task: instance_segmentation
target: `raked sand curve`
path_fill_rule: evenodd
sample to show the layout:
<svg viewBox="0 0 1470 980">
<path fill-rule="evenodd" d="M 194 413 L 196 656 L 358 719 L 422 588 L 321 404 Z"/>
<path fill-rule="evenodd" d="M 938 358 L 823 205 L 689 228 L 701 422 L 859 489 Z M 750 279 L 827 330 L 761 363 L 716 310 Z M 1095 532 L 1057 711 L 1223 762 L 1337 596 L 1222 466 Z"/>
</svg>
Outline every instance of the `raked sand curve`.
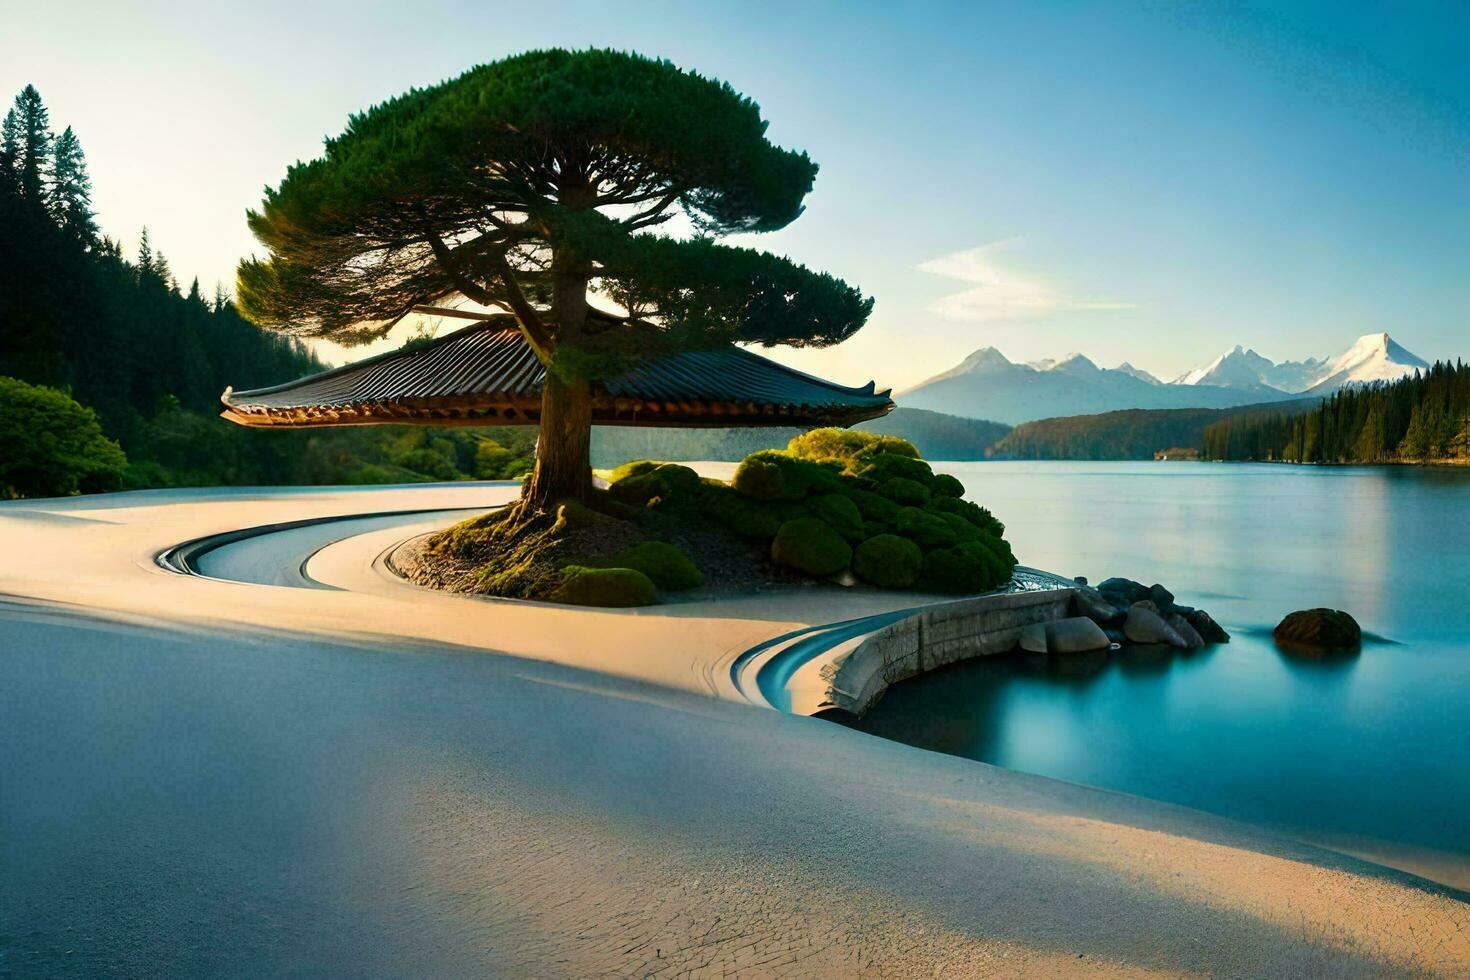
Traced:
<svg viewBox="0 0 1470 980">
<path fill-rule="evenodd" d="M 916 750 L 818 721 L 750 708 L 730 681 L 730 660 L 772 635 L 885 609 L 883 596 L 797 593 L 607 613 L 434 594 L 391 579 L 375 564 L 397 541 L 512 496 L 513 486 L 460 485 L 405 488 L 163 492 L 0 504 L 0 815 L 4 852 L 0 960 L 24 973 L 123 971 L 578 974 L 805 974 L 1362 976 L 1470 973 L 1470 907 L 1447 889 L 1207 815 Z M 319 517 L 434 510 L 314 549 L 298 572 L 330 589 L 249 584 L 173 574 L 155 562 L 172 545 L 229 530 Z"/>
</svg>

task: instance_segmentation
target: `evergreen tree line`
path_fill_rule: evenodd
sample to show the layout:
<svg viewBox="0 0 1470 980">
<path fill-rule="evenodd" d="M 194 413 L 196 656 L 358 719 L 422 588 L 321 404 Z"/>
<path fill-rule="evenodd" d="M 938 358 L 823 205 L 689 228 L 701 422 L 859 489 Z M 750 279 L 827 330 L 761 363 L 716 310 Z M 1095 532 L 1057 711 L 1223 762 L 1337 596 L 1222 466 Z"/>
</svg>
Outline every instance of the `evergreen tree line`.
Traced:
<svg viewBox="0 0 1470 980">
<path fill-rule="evenodd" d="M 27 85 L 0 124 L 0 376 L 61 391 L 95 412 L 105 433 L 125 450 L 129 462 L 117 483 L 129 487 L 226 484 L 376 482 L 516 476 L 528 467 L 535 430 L 430 430 L 413 427 L 277 432 L 248 431 L 218 418 L 220 393 L 229 384 L 242 389 L 281 382 L 323 367 L 299 340 L 262 330 L 243 319 L 221 286 L 206 297 L 196 277 L 184 291 L 145 228 L 135 257 L 126 257 L 120 244 L 100 233 L 92 204 L 90 179 L 81 142 L 69 126 L 56 135 L 39 92 Z M 32 482 L 30 493 L 55 492 L 55 485 Z M 8 494 L 27 493 L 25 486 L 8 485 Z"/>
<path fill-rule="evenodd" d="M 1201 455 L 1208 459 L 1281 461 L 1312 463 L 1421 463 L 1470 461 L 1470 367 L 1458 362 L 1436 362 L 1426 373 L 1417 372 L 1396 381 L 1344 388 L 1308 413 L 1294 416 L 1278 412 L 1260 412 L 1225 419 L 1205 429 Z"/>
</svg>

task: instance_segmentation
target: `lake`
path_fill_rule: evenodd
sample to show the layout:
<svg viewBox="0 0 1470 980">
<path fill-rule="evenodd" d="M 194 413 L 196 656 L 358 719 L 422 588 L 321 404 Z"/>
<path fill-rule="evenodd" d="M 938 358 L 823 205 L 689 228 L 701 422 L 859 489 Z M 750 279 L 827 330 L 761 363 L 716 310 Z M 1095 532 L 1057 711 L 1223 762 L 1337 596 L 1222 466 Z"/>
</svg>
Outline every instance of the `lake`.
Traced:
<svg viewBox="0 0 1470 980">
<path fill-rule="evenodd" d="M 1168 586 L 1182 603 L 1206 608 L 1233 636 L 1231 643 L 1186 654 L 1133 649 L 1063 668 L 1009 657 L 975 661 L 896 685 L 858 726 L 873 734 L 1006 767 L 1182 804 L 1266 826 L 1470 889 L 1470 505 L 1470 469 L 1371 467 L 1319 468 L 1260 464 L 999 462 L 937 464 L 1007 524 L 1007 534 L 1021 563 L 1094 582 L 1116 575 Z M 1313 659 L 1282 654 L 1271 641 L 1270 630 L 1287 612 L 1316 605 L 1347 609 L 1370 635 L 1359 655 Z"/>
</svg>

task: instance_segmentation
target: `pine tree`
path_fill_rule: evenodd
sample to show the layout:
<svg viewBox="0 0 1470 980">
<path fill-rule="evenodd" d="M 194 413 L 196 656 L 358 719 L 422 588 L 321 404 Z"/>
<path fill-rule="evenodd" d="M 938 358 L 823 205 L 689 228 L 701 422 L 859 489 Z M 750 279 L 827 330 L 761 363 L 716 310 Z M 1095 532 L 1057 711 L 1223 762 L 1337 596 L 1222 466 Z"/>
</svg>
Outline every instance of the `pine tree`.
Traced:
<svg viewBox="0 0 1470 980">
<path fill-rule="evenodd" d="M 8 173 L 14 174 L 19 154 L 20 136 L 20 127 L 19 118 L 13 108 L 7 111 L 0 126 L 0 156 Z"/>
<path fill-rule="evenodd" d="M 52 215 L 61 228 L 89 247 L 96 243 L 98 234 L 94 213 L 91 208 L 91 185 L 84 154 L 79 141 L 69 125 L 55 142 L 52 185 L 49 204 Z"/>
<path fill-rule="evenodd" d="M 12 111 L 15 115 L 16 167 L 22 195 L 33 202 L 44 203 L 46 199 L 46 186 L 51 164 L 51 145 L 54 138 L 49 127 L 49 115 L 34 85 L 27 85 L 15 99 Z"/>
<path fill-rule="evenodd" d="M 214 294 L 213 303 L 213 311 L 220 314 L 230 303 L 229 295 L 223 283 L 217 282 Z"/>
<path fill-rule="evenodd" d="M 153 273 L 154 259 L 148 230 L 146 226 L 141 231 L 137 262 L 137 275 L 140 280 Z"/>
</svg>

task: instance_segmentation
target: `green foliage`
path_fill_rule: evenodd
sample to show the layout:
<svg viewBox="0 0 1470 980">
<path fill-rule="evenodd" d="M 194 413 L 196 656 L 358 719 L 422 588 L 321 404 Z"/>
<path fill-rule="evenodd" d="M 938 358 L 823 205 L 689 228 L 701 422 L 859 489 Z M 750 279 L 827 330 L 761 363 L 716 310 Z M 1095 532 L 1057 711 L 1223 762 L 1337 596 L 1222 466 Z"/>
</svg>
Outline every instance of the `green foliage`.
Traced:
<svg viewBox="0 0 1470 980">
<path fill-rule="evenodd" d="M 856 548 L 852 562 L 853 571 L 861 579 L 882 588 L 903 589 L 913 586 L 917 581 L 921 572 L 923 557 L 920 547 L 906 538 L 891 534 L 879 534 L 864 541 Z"/>
<path fill-rule="evenodd" d="M 689 499 L 700 485 L 700 479 L 696 471 L 686 466 L 673 463 L 661 463 L 650 467 L 638 466 L 617 480 L 610 482 L 610 492 L 614 499 L 627 503 L 642 505 L 656 498 L 665 501 L 677 498 Z"/>
<path fill-rule="evenodd" d="M 703 583 L 703 576 L 698 567 L 677 546 L 659 541 L 644 541 L 616 555 L 611 561 L 610 565 L 634 569 L 646 575 L 659 589 L 673 591 L 686 590 L 698 587 Z"/>
<path fill-rule="evenodd" d="M 917 481 L 899 476 L 886 479 L 877 485 L 877 493 L 901 505 L 912 506 L 920 506 L 928 503 L 931 495 L 927 487 Z"/>
<path fill-rule="evenodd" d="M 886 453 L 917 459 L 919 454 L 912 444 L 903 439 L 853 429 L 821 428 L 812 430 L 790 439 L 786 451 L 793 456 L 821 463 L 838 463 L 845 473 L 856 474 L 869 458 L 881 453 Z"/>
<path fill-rule="evenodd" d="M 972 525 L 996 538 L 1002 537 L 1004 533 L 1004 525 L 1000 522 L 985 508 L 971 501 L 944 496 L 934 496 L 930 502 L 930 508 L 943 513 L 956 515 L 963 518 Z"/>
<path fill-rule="evenodd" d="M 862 517 L 866 520 L 892 524 L 902 505 L 887 497 L 871 491 L 855 488 L 845 488 L 843 492 L 857 505 Z"/>
<path fill-rule="evenodd" d="M 805 503 L 807 511 L 813 516 L 822 520 L 849 541 L 860 541 L 863 537 L 862 516 L 856 504 L 848 497 L 838 494 L 825 494 L 809 498 Z"/>
<path fill-rule="evenodd" d="M 809 462 L 779 451 L 770 450 L 754 453 L 746 457 L 737 468 L 731 484 L 740 493 L 760 499 L 800 500 L 810 493 L 836 491 L 840 485 L 834 467 Z"/>
<path fill-rule="evenodd" d="M 485 64 L 434 87 L 412 91 L 352 117 L 344 134 L 327 141 L 324 157 L 294 165 L 248 221 L 271 257 L 241 263 L 238 289 L 244 311 L 258 323 L 353 341 L 368 340 L 386 328 L 360 327 L 364 322 L 385 322 L 410 304 L 463 293 L 483 303 L 516 299 L 505 273 L 531 298 L 550 295 L 545 253 L 575 255 L 588 270 L 596 264 L 599 289 L 623 303 L 641 322 L 597 335 L 561 338 L 580 348 L 641 352 L 668 342 L 683 348 L 740 339 L 763 343 L 827 344 L 843 339 L 861 325 L 871 305 L 847 285 L 770 255 L 718 246 L 705 237 L 677 240 L 648 233 L 680 209 L 707 235 L 780 229 L 799 215 L 817 169 L 805 155 L 771 145 L 758 106 L 726 85 L 658 60 L 621 52 L 544 50 Z M 508 267 L 487 257 L 506 252 Z"/>
<path fill-rule="evenodd" d="M 923 587 L 939 592 L 969 594 L 989 591 L 1005 584 L 1010 579 L 1015 561 L 1009 558 L 1009 549 L 1003 554 L 988 542 L 971 541 L 927 552 L 924 557 L 921 578 Z"/>
<path fill-rule="evenodd" d="M 928 462 L 901 454 L 884 452 L 867 457 L 856 470 L 856 475 L 880 485 L 891 479 L 904 479 L 918 484 L 927 489 L 935 477 Z"/>
<path fill-rule="evenodd" d="M 948 547 L 959 542 L 961 538 L 944 518 L 944 515 L 913 507 L 904 507 L 898 513 L 894 521 L 894 526 L 898 533 L 914 541 L 925 550 Z"/>
<path fill-rule="evenodd" d="M 879 434 L 901 437 L 917 448 L 921 458 L 933 460 L 982 460 L 987 458 L 991 448 L 1011 431 L 1011 426 L 1001 423 L 899 406 L 886 416 L 858 424 L 860 429 Z"/>
<path fill-rule="evenodd" d="M 658 599 L 654 582 L 642 572 L 635 569 L 618 567 L 598 568 L 571 565 L 563 568 L 561 581 L 549 597 L 550 601 L 576 605 L 603 607 L 632 607 L 656 604 Z"/>
<path fill-rule="evenodd" d="M 852 556 L 852 549 L 837 531 L 821 520 L 813 517 L 803 517 L 791 520 L 781 525 L 772 543 L 771 556 L 774 562 L 817 577 L 829 576 L 847 568 Z"/>
<path fill-rule="evenodd" d="M 105 437 L 95 414 L 62 392 L 0 376 L 0 498 L 58 496 L 116 488 L 128 460 L 117 443 Z"/>
<path fill-rule="evenodd" d="M 787 518 L 779 502 L 756 499 L 728 487 L 705 487 L 699 497 L 700 512 L 740 536 L 766 542 L 775 536 L 780 526 Z"/>
<path fill-rule="evenodd" d="M 963 484 L 955 477 L 949 474 L 936 474 L 930 486 L 933 497 L 963 498 L 965 490 Z"/>
<path fill-rule="evenodd" d="M 1265 409 L 1220 420 L 1206 428 L 1201 441 L 1204 458 L 1239 460 L 1248 459 L 1310 463 L 1454 462 L 1470 460 L 1470 367 L 1458 362 L 1437 362 L 1429 370 L 1392 382 L 1345 388 L 1305 413 Z"/>
</svg>

